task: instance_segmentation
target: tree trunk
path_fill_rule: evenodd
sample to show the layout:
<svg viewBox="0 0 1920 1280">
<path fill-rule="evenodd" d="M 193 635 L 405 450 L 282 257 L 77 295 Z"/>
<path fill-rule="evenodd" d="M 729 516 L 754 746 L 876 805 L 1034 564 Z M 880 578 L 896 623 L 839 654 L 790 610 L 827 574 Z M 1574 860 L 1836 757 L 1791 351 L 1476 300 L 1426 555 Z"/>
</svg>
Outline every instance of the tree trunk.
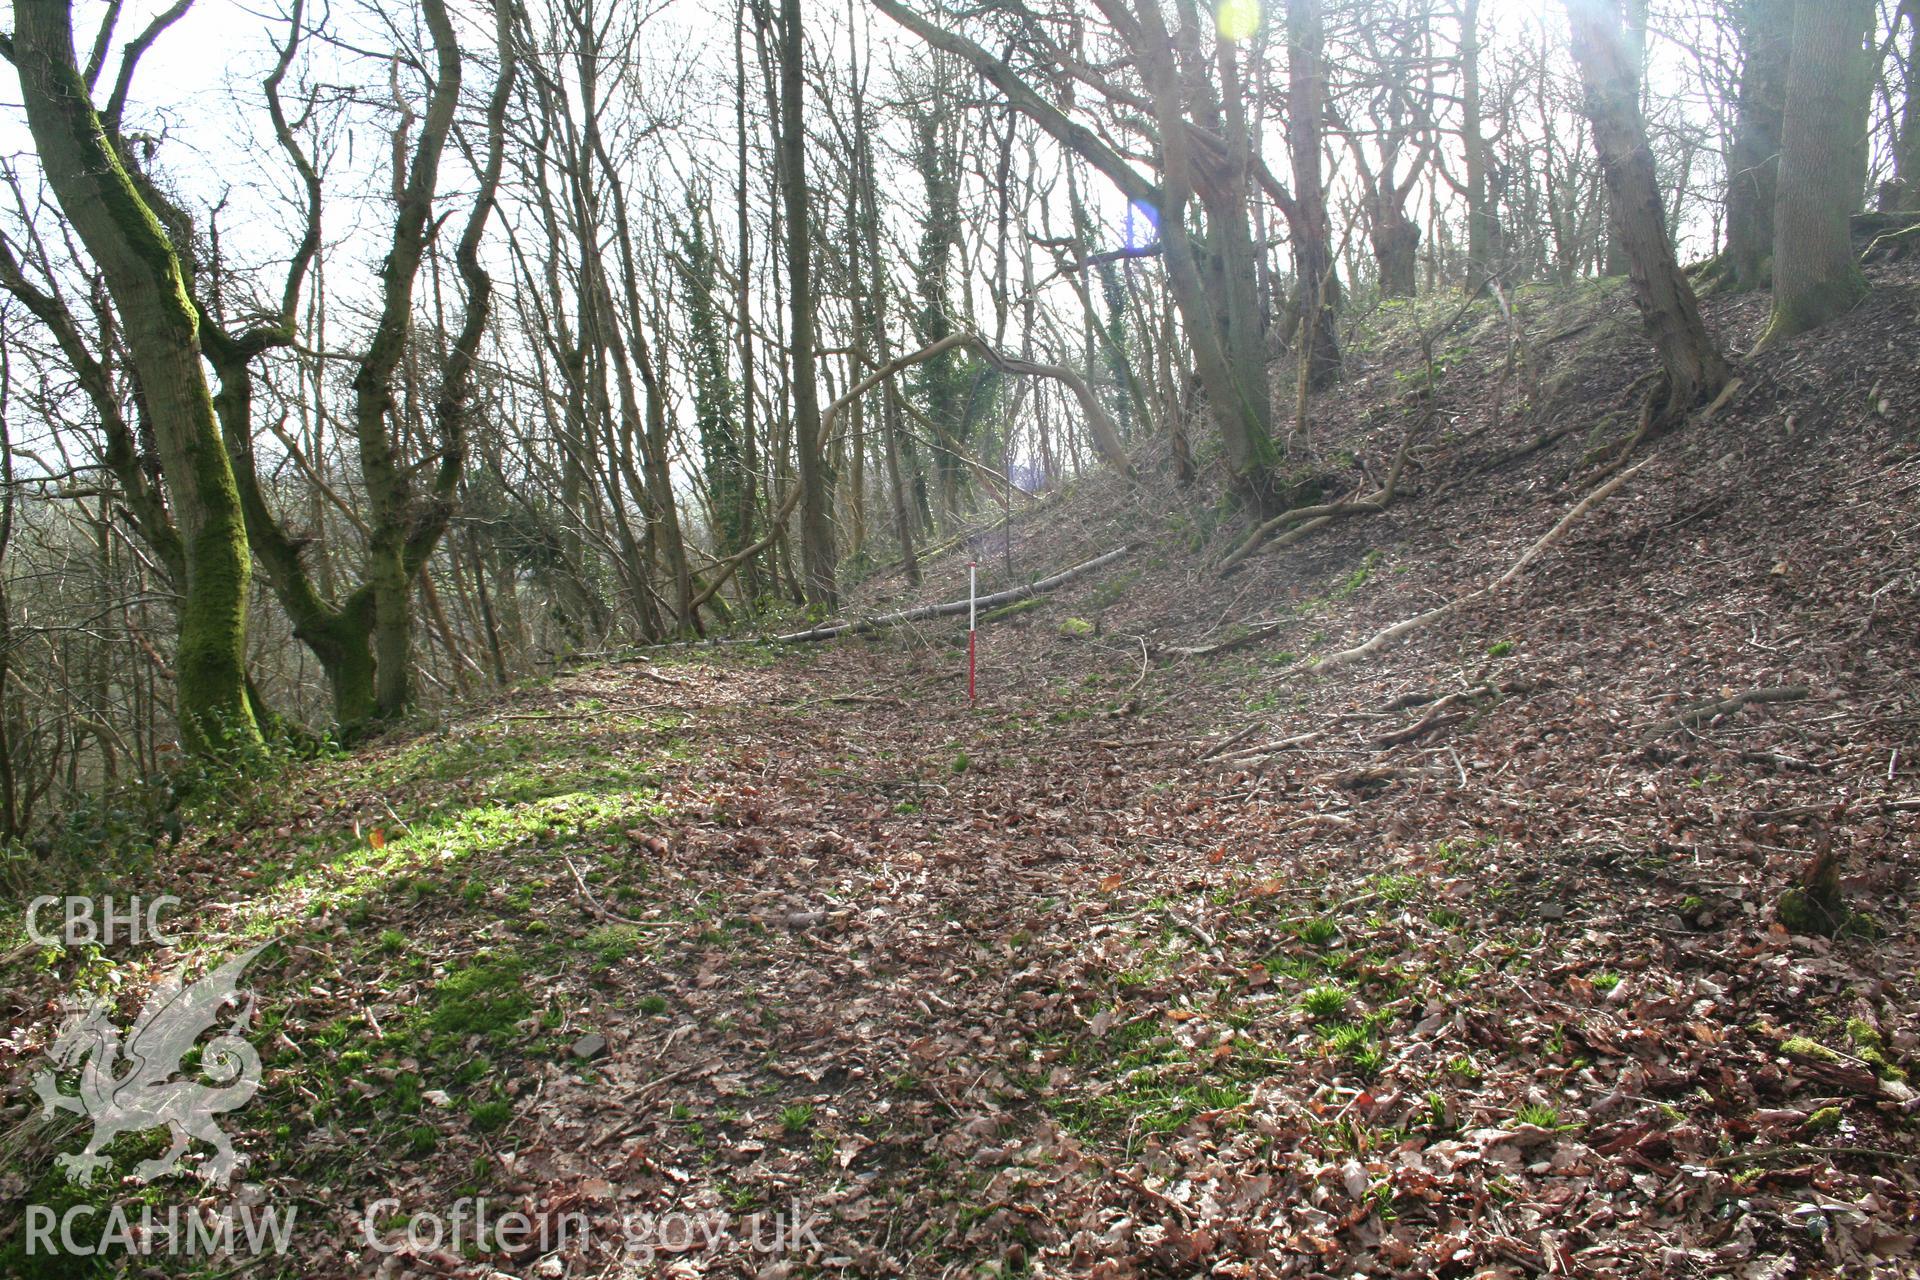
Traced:
<svg viewBox="0 0 1920 1280">
<path fill-rule="evenodd" d="M 418 141 L 409 158 L 405 144 L 409 118 L 403 114 L 395 146 L 396 164 L 404 163 L 404 174 L 395 172 L 397 207 L 390 245 L 381 270 L 381 307 L 373 334 L 353 379 L 355 432 L 371 518 L 365 553 L 365 584 L 372 592 L 377 714 L 384 719 L 401 715 L 413 700 L 411 659 L 412 583 L 407 558 L 409 526 L 415 516 L 411 466 L 401 454 L 389 419 L 395 410 L 394 380 L 410 329 L 415 280 L 423 254 L 440 159 L 453 122 L 461 78 L 461 58 L 443 0 L 422 0 L 437 57 L 433 90 Z"/>
<path fill-rule="evenodd" d="M 1798 0 L 1794 7 L 1792 57 L 1789 71 L 1774 222 L 1774 309 L 1760 346 L 1810 330 L 1852 309 L 1869 289 L 1852 248 L 1848 221 L 1860 197 L 1855 141 L 1863 135 L 1870 84 L 1865 44 L 1873 18 L 1873 0 Z"/>
<path fill-rule="evenodd" d="M 1902 0 L 1894 20 L 1895 37 L 1903 23 L 1909 30 L 1902 89 L 1902 106 L 1892 145 L 1894 170 L 1891 180 L 1883 184 L 1879 206 L 1882 212 L 1920 211 L 1920 0 Z"/>
<path fill-rule="evenodd" d="M 780 30 L 780 175 L 786 224 L 790 331 L 789 340 L 794 419 L 793 433 L 801 492 L 801 531 L 804 592 L 808 603 L 831 609 L 837 605 L 836 569 L 837 558 L 831 508 L 833 487 L 821 437 L 815 351 L 815 322 L 811 254 L 811 214 L 805 166 L 804 43 L 800 0 L 782 0 Z"/>
<path fill-rule="evenodd" d="M 1694 293 L 1679 268 L 1666 229 L 1653 158 L 1638 105 L 1638 80 L 1627 52 L 1618 0 L 1565 0 L 1572 27 L 1572 51 L 1583 81 L 1585 110 L 1592 125 L 1614 219 L 1626 257 L 1634 298 L 1666 375 L 1668 396 L 1664 416 L 1684 413 L 1700 401 L 1717 393 L 1730 377 L 1730 369 L 1705 329 Z"/>
<path fill-rule="evenodd" d="M 1640 88 L 1644 79 L 1647 60 L 1648 9 L 1647 0 L 1625 0 L 1622 6 L 1624 54 L 1628 62 L 1635 88 L 1634 105 L 1637 113 L 1640 109 Z M 1611 207 L 1605 222 L 1605 238 L 1602 263 L 1602 275 L 1609 276 L 1630 274 L 1629 256 L 1623 231 Z"/>
<path fill-rule="evenodd" d="M 1725 284 L 1730 289 L 1743 292 L 1765 287 L 1769 280 L 1782 123 L 1791 40 L 1793 0 L 1744 0 L 1740 12 L 1741 73 L 1737 95 L 1735 134 L 1729 151 L 1726 202 L 1727 235 Z"/>
<path fill-rule="evenodd" d="M 1308 362 L 1307 385 L 1310 391 L 1322 389 L 1338 381 L 1343 371 L 1337 323 L 1339 293 L 1334 273 L 1333 247 L 1321 158 L 1327 93 L 1326 36 L 1321 0 L 1289 0 L 1287 11 L 1288 71 L 1288 134 L 1298 215 L 1293 221 L 1295 275 L 1300 304 L 1301 358 Z"/>
<path fill-rule="evenodd" d="M 864 264 L 854 269 L 866 271 L 872 289 L 868 319 L 875 357 L 882 365 L 892 360 L 887 319 L 889 281 L 882 261 L 879 231 L 880 216 L 871 139 L 863 102 L 856 110 L 854 122 L 854 160 L 859 176 L 855 193 L 855 217 L 859 225 Z M 895 388 L 890 382 L 882 391 L 882 453 L 893 522 L 907 582 L 917 586 L 922 578 L 915 543 L 914 521 L 900 457 L 905 430 Z"/>
<path fill-rule="evenodd" d="M 1481 0 L 1463 0 L 1459 12 L 1460 28 L 1458 50 L 1462 111 L 1462 144 L 1466 177 L 1467 221 L 1467 288 L 1476 291 L 1484 287 L 1487 278 L 1498 266 L 1500 230 L 1497 211 L 1492 204 L 1488 184 L 1487 144 L 1481 130 L 1481 91 L 1478 24 Z"/>
<path fill-rule="evenodd" d="M 1406 216 L 1403 206 L 1393 200 L 1390 194 L 1376 195 L 1370 200 L 1373 213 L 1369 230 L 1369 238 L 1375 255 L 1382 296 L 1386 298 L 1412 298 L 1417 290 L 1417 256 L 1420 237 L 1418 227 Z"/>
<path fill-rule="evenodd" d="M 183 745 L 196 754 L 218 754 L 257 745 L 262 737 L 247 696 L 245 661 L 246 614 L 251 562 L 235 481 L 221 441 L 210 389 L 201 364 L 198 323 L 173 246 L 115 151 L 95 110 L 75 62 L 68 0 L 40 0 L 16 6 L 15 57 L 31 133 L 49 184 L 65 214 L 101 271 L 118 312 L 155 434 L 185 553 L 176 660 L 180 730 Z"/>
</svg>

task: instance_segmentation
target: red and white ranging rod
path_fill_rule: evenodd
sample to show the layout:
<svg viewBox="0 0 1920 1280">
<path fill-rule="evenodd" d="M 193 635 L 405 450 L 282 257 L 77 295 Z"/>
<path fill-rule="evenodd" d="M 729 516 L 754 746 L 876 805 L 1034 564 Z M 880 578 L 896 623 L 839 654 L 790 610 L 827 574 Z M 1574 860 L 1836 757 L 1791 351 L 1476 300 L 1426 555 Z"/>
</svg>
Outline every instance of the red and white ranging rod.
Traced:
<svg viewBox="0 0 1920 1280">
<path fill-rule="evenodd" d="M 969 561 L 968 654 L 968 696 L 970 705 L 977 705 L 975 682 L 977 574 L 977 562 Z"/>
</svg>

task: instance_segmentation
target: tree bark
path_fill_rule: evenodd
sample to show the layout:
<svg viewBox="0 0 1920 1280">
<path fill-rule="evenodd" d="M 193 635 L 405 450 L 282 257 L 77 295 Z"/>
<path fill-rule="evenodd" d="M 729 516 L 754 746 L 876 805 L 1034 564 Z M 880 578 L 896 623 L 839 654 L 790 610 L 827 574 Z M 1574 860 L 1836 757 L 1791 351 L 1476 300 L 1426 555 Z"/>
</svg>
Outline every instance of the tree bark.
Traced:
<svg viewBox="0 0 1920 1280">
<path fill-rule="evenodd" d="M 833 488 L 822 437 L 817 380 L 810 207 L 805 164 L 804 41 L 800 0 L 782 0 L 780 28 L 780 97 L 779 148 L 786 237 L 790 315 L 789 350 L 794 419 L 793 428 L 800 491 L 803 587 L 807 603 L 831 609 L 837 606 L 837 556 L 831 506 Z"/>
<path fill-rule="evenodd" d="M 1652 154 L 1638 104 L 1638 79 L 1627 53 L 1618 0 L 1565 0 L 1572 27 L 1572 51 L 1583 82 L 1585 112 L 1590 120 L 1637 307 L 1666 375 L 1668 397 L 1663 417 L 1684 413 L 1721 389 L 1732 373 L 1706 330 L 1695 295 L 1679 267 L 1667 232 Z"/>
<path fill-rule="evenodd" d="M 1322 0 L 1289 0 L 1287 11 L 1288 74 L 1288 133 L 1297 216 L 1293 220 L 1293 259 L 1300 306 L 1301 358 L 1308 362 L 1307 389 L 1320 390 L 1337 382 L 1343 371 L 1337 324 L 1339 292 L 1334 273 L 1334 253 L 1321 158 L 1327 94 L 1326 36 Z"/>
<path fill-rule="evenodd" d="M 1902 105 L 1892 144 L 1894 167 L 1892 179 L 1883 185 L 1879 207 L 1882 212 L 1920 211 L 1920 0 L 1902 0 L 1894 18 L 1895 38 L 1903 23 L 1909 32 L 1904 64 L 1904 81 L 1901 85 Z"/>
<path fill-rule="evenodd" d="M 153 210 L 145 203 L 94 107 L 75 60 L 69 0 L 39 0 L 15 5 L 14 54 L 32 136 L 50 187 L 104 277 L 118 311 L 156 439 L 185 554 L 176 664 L 182 745 L 195 754 L 222 754 L 259 744 L 262 736 L 247 695 L 245 660 L 246 614 L 251 562 L 235 479 L 221 442 L 212 396 L 201 362 L 198 323 L 177 255 Z"/>
<path fill-rule="evenodd" d="M 1736 125 L 1729 156 L 1726 195 L 1726 288 L 1744 292 L 1767 286 L 1770 274 L 1781 134 L 1791 42 L 1793 0 L 1744 0 L 1739 10 L 1742 63 L 1736 105 Z"/>
<path fill-rule="evenodd" d="M 1810 330 L 1852 309 L 1869 290 L 1850 243 L 1849 219 L 1861 196 L 1855 149 L 1865 127 L 1870 70 L 1865 47 L 1873 17 L 1873 0 L 1797 0 L 1794 9 L 1791 65 L 1788 72 L 1779 177 L 1774 216 L 1774 308 L 1760 346 Z"/>
<path fill-rule="evenodd" d="M 1481 129 L 1482 96 L 1479 61 L 1480 45 L 1478 29 L 1480 0 L 1462 0 L 1458 16 L 1460 26 L 1458 52 L 1462 110 L 1462 145 L 1466 175 L 1467 223 L 1467 288 L 1476 291 L 1484 287 L 1485 280 L 1498 267 L 1500 228 L 1497 209 L 1493 206 L 1488 181 L 1487 144 Z"/>
</svg>

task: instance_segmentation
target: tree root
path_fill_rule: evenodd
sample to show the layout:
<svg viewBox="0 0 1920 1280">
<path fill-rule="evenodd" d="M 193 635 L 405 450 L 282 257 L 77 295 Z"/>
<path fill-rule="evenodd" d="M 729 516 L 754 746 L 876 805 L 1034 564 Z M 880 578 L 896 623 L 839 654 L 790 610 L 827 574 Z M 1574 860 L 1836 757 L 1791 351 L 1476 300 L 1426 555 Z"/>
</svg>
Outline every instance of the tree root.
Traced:
<svg viewBox="0 0 1920 1280">
<path fill-rule="evenodd" d="M 1572 526 L 1648 464 L 1656 454 L 1621 472 L 1592 491 L 1570 510 L 1499 577 L 1487 585 L 1436 608 L 1389 626 L 1356 647 L 1323 657 L 1304 669 L 1311 671 L 1321 671 L 1358 662 L 1373 655 L 1414 631 L 1420 630 L 1468 606 L 1496 593 L 1508 585 L 1531 563 L 1565 536 Z"/>
<path fill-rule="evenodd" d="M 1289 545 L 1338 518 L 1382 512 L 1392 503 L 1413 441 L 1432 417 L 1430 408 L 1405 433 L 1392 461 L 1387 479 L 1378 491 L 1363 499 L 1299 507 L 1282 513 L 1261 524 L 1224 558 L 1217 572 L 1218 577 L 1227 576 L 1279 531 L 1290 525 L 1299 525 L 1277 541 L 1276 546 Z"/>
</svg>

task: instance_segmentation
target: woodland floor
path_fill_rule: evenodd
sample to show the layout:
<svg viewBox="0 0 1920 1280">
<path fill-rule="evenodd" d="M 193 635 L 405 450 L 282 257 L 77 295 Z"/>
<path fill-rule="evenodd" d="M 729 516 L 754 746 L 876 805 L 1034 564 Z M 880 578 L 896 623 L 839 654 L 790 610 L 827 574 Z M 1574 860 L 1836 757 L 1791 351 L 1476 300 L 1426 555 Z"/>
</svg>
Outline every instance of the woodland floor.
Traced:
<svg viewBox="0 0 1920 1280">
<path fill-rule="evenodd" d="M 982 628 L 980 705 L 967 707 L 958 622 L 812 646 L 695 648 L 558 674 L 448 724 L 230 795 L 216 824 L 161 859 L 202 952 L 270 932 L 284 939 L 251 970 L 266 1084 L 227 1124 L 248 1159 L 246 1197 L 302 1206 L 295 1256 L 246 1264 L 247 1275 L 1430 1275 L 1911 1275 L 1920 1223 L 1920 1025 L 1920 685 L 1920 473 L 1915 279 L 1883 271 L 1870 302 L 1841 326 L 1748 364 L 1743 391 L 1715 418 L 1638 446 L 1650 462 L 1509 588 L 1357 666 L 1314 675 L 1308 662 L 1491 580 L 1592 488 L 1641 371 L 1630 323 L 1591 320 L 1563 297 L 1535 316 L 1531 344 L 1558 388 L 1530 415 L 1503 386 L 1501 326 L 1482 313 L 1451 334 L 1435 435 L 1417 454 L 1407 502 L 1214 577 L 1234 533 L 1206 500 L 1104 477 L 930 566 L 926 599 L 952 596 L 966 554 L 1019 581 L 1135 540 L 1127 562 Z M 120 982 L 127 1019 L 153 978 L 149 956 L 14 960 L 1 1064 L 23 1100 L 71 984 Z M 548 1254 L 396 1248 L 406 1216 L 474 1195 L 540 1215 L 589 1214 L 593 1242 Z M 1412 413 L 1404 331 L 1399 362 L 1377 356 L 1323 424 L 1326 454 L 1378 474 Z M 0 1201 L 49 1203 L 151 1192 L 63 1187 L 51 1161 L 80 1131 L 39 1127 L 13 1105 Z M 1856 918 L 1834 940 L 1787 931 L 1772 906 L 1819 848 L 1840 849 Z M 797 1207 L 819 1244 L 765 1255 L 720 1227 Z M 1692 705 L 1793 685 L 1808 695 L 1672 723 Z M 678 1214 L 717 1233 L 678 1253 L 644 1229 Z M 1257 642 L 1211 658 L 1169 654 L 1267 622 Z M 378 1251 L 360 1239 L 365 1204 L 397 1199 Z M 1752 299 L 1715 306 L 1723 333 L 1752 337 Z M 3 1266 L 28 1267 L 9 1213 L 0 1223 Z M 910 594 L 883 574 L 862 588 L 866 608 Z M 123 1171 L 162 1145 L 157 1135 L 113 1148 Z M 1568 433 L 1521 459 L 1502 456 L 1564 423 Z"/>
</svg>

